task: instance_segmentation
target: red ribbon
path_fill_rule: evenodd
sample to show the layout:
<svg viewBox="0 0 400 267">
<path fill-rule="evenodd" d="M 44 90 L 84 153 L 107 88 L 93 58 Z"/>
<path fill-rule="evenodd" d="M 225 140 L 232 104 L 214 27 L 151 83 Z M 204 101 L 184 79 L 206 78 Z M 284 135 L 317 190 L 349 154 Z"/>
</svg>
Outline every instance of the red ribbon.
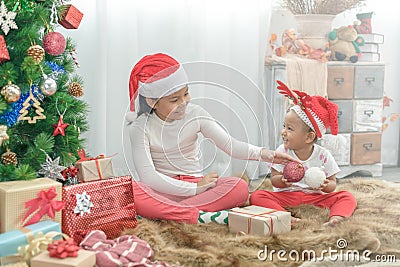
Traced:
<svg viewBox="0 0 400 267">
<path fill-rule="evenodd" d="M 90 157 L 92 158 L 86 157 L 86 153 L 84 149 L 80 149 L 79 151 L 78 149 L 78 154 L 80 158 L 76 163 L 86 161 L 95 160 L 96 166 L 100 180 L 104 179 L 103 178 L 103 177 L 100 164 L 98 160 L 106 158 L 107 157 L 103 154 L 98 155 L 100 156 L 94 157 Z M 115 155 L 109 156 L 112 157 L 117 154 L 113 154 Z"/>
<path fill-rule="evenodd" d="M 65 205 L 64 201 L 53 200 L 57 195 L 55 187 L 50 187 L 47 191 L 43 190 L 39 191 L 38 197 L 29 201 L 25 202 L 25 208 L 29 208 L 23 218 L 24 222 L 32 213 L 36 212 L 29 221 L 22 226 L 25 226 L 39 222 L 42 217 L 47 214 L 50 218 L 54 219 L 55 213 L 63 209 Z"/>
<path fill-rule="evenodd" d="M 64 179 L 67 179 L 68 177 L 68 175 L 73 178 L 76 177 L 77 174 L 79 170 L 73 166 L 71 166 L 67 168 L 62 171 L 61 174 L 63 175 Z"/>
<path fill-rule="evenodd" d="M 78 252 L 80 248 L 75 241 L 71 238 L 70 238 L 66 240 L 59 240 L 55 241 L 51 244 L 49 244 L 47 249 L 49 252 L 49 256 L 52 257 L 61 258 L 72 257 L 76 257 L 78 256 Z"/>
<path fill-rule="evenodd" d="M 105 158 L 105 155 L 104 154 L 100 154 L 100 155 L 96 157 L 92 157 L 90 158 L 86 157 L 86 153 L 84 149 L 80 149 L 79 151 L 78 149 L 78 154 L 80 158 L 77 162 L 80 162 L 94 160 L 101 159 Z"/>
</svg>

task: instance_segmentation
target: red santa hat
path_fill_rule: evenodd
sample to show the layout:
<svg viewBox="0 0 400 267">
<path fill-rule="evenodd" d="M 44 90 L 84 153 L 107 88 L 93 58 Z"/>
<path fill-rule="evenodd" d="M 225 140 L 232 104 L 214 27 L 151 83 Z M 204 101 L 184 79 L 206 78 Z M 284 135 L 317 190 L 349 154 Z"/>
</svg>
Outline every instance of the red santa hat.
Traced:
<svg viewBox="0 0 400 267">
<path fill-rule="evenodd" d="M 188 78 L 183 66 L 171 56 L 161 53 L 151 55 L 147 55 L 138 61 L 131 71 L 129 83 L 130 103 L 130 110 L 135 112 L 135 100 L 139 94 L 145 97 L 158 99 L 158 98 L 172 94 L 181 89 L 188 83 Z"/>
<path fill-rule="evenodd" d="M 302 92 L 295 90 L 290 90 L 282 81 L 277 81 L 279 85 L 277 87 L 280 93 L 284 95 L 293 101 L 294 105 L 291 110 L 295 111 L 298 116 L 316 133 L 318 138 L 321 138 L 323 134 L 325 134 L 327 129 L 330 128 L 333 135 L 338 135 L 338 105 L 321 96 L 310 96 L 304 92 Z"/>
</svg>

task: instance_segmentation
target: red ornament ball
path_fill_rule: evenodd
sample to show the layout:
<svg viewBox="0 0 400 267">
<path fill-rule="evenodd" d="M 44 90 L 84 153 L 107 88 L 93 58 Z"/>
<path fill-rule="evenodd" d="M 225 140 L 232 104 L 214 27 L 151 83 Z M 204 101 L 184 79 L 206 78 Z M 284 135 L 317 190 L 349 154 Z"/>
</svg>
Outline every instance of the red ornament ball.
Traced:
<svg viewBox="0 0 400 267">
<path fill-rule="evenodd" d="M 291 162 L 287 164 L 286 164 L 283 170 L 283 174 L 285 179 L 289 182 L 297 182 L 301 180 L 304 176 L 305 172 L 304 168 L 302 164 L 297 162 Z"/>
<path fill-rule="evenodd" d="M 56 56 L 64 52 L 66 47 L 66 40 L 62 34 L 57 32 L 51 32 L 47 34 L 46 34 L 43 40 L 43 47 L 46 52 L 51 55 Z"/>
</svg>

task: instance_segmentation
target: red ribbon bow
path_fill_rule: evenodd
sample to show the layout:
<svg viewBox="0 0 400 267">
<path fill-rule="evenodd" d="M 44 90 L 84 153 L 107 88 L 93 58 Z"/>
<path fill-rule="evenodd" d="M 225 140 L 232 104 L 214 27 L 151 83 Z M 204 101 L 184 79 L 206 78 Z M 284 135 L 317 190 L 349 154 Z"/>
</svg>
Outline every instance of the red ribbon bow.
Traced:
<svg viewBox="0 0 400 267">
<path fill-rule="evenodd" d="M 73 178 L 76 177 L 79 170 L 73 166 L 71 166 L 67 168 L 62 171 L 61 173 L 65 180 L 66 179 L 68 178 L 68 175 Z"/>
<path fill-rule="evenodd" d="M 92 157 L 90 158 L 86 157 L 86 153 L 84 149 L 80 149 L 79 151 L 78 149 L 78 154 L 80 158 L 77 162 L 87 161 L 101 159 L 105 158 L 105 155 L 104 154 L 100 154 L 100 155 L 96 157 Z"/>
<path fill-rule="evenodd" d="M 54 219 L 55 213 L 63 209 L 65 205 L 64 201 L 53 200 L 57 195 L 55 187 L 50 187 L 47 191 L 43 190 L 39 191 L 38 197 L 29 201 L 25 202 L 25 208 L 30 208 L 24 216 L 22 221 L 24 221 L 32 214 L 36 211 L 38 211 L 30 218 L 31 219 L 22 226 L 25 226 L 39 222 L 42 217 L 47 214 L 50 218 Z"/>
<path fill-rule="evenodd" d="M 51 244 L 49 244 L 47 249 L 49 252 L 49 256 L 52 257 L 61 258 L 72 257 L 76 257 L 78 256 L 78 252 L 80 248 L 74 241 L 72 238 L 70 238 L 66 240 L 59 240 L 55 241 Z"/>
</svg>

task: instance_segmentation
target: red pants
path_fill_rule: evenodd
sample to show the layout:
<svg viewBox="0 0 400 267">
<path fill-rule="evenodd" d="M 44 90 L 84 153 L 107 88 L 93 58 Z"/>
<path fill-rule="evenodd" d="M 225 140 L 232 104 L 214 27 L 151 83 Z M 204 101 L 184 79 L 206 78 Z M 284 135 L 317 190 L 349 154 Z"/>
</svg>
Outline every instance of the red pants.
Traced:
<svg viewBox="0 0 400 267">
<path fill-rule="evenodd" d="M 180 222 L 184 222 L 194 224 L 198 222 L 199 210 L 206 211 L 219 211 L 243 205 L 247 201 L 249 192 L 247 183 L 242 179 L 235 177 L 224 177 L 218 178 L 216 186 L 200 194 L 192 196 L 186 197 L 164 194 L 154 190 L 141 182 L 133 181 L 134 198 L 137 214 L 143 217 L 157 219 L 174 220 Z M 187 176 L 174 177 L 174 178 L 191 182 L 197 182 L 202 178 L 198 178 Z"/>
<path fill-rule="evenodd" d="M 250 197 L 250 204 L 278 210 L 285 211 L 284 207 L 296 207 L 302 204 L 307 204 L 330 209 L 330 217 L 335 216 L 339 216 L 348 217 L 352 215 L 357 205 L 355 197 L 350 193 L 346 191 L 333 192 L 325 194 L 310 194 L 299 191 L 293 192 L 274 192 L 263 190 L 257 190 L 252 193 Z"/>
</svg>

